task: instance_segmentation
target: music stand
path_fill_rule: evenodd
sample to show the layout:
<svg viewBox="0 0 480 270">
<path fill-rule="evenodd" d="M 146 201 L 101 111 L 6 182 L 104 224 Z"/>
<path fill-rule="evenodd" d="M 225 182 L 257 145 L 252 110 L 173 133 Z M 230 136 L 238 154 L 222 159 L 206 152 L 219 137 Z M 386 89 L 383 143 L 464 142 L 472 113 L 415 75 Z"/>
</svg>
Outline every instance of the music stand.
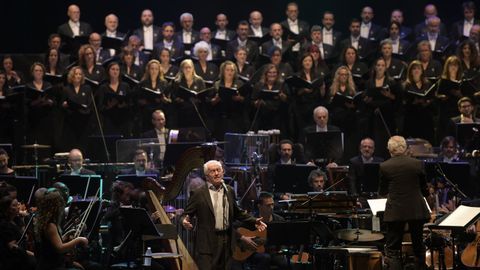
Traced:
<svg viewBox="0 0 480 270">
<path fill-rule="evenodd" d="M 35 191 L 39 186 L 39 180 L 34 177 L 23 176 L 5 175 L 0 175 L 0 181 L 4 181 L 9 184 L 16 187 L 17 191 L 17 197 L 18 201 L 26 203 L 31 203 L 31 200 Z"/>
<path fill-rule="evenodd" d="M 77 196 L 85 199 L 88 197 L 92 197 L 96 195 L 98 189 L 98 197 L 102 200 L 103 192 L 103 178 L 99 175 L 61 175 L 55 180 L 58 182 L 62 182 L 68 187 L 70 192 L 70 196 L 74 197 Z"/>
<path fill-rule="evenodd" d="M 365 163 L 364 165 L 363 163 L 364 174 L 362 179 L 360 179 L 361 188 L 361 192 L 371 193 L 375 193 L 378 192 L 379 178 L 379 167 L 380 163 Z"/>
<path fill-rule="evenodd" d="M 122 175 L 117 175 L 116 180 L 127 182 L 131 183 L 135 188 L 141 188 L 142 183 L 145 179 L 149 177 L 157 180 L 158 179 L 158 175 L 154 174 L 137 175 L 133 174 L 126 174 Z"/>
<path fill-rule="evenodd" d="M 427 226 L 431 229 L 435 229 L 450 230 L 452 239 L 451 243 L 452 247 L 452 253 L 454 265 L 453 266 L 455 270 L 457 265 L 455 258 L 459 259 L 458 258 L 458 253 L 456 258 L 455 254 L 458 252 L 455 252 L 455 234 L 466 230 L 466 228 L 474 224 L 480 217 L 480 207 L 473 207 L 461 205 L 456 209 L 450 213 L 440 219 L 433 225 Z"/>
<path fill-rule="evenodd" d="M 307 165 L 296 165 L 280 164 L 275 165 L 274 180 L 274 188 L 275 192 L 286 192 L 299 194 L 300 193 L 306 193 L 312 189 L 308 184 L 308 177 L 311 171 L 315 170 L 317 168 L 315 166 Z"/>
<path fill-rule="evenodd" d="M 306 220 L 302 221 L 272 222 L 268 223 L 267 232 L 267 245 L 275 245 L 279 246 L 284 245 L 288 246 L 299 245 L 308 245 L 310 241 L 311 223 L 310 221 Z M 295 238 L 285 232 L 296 232 Z"/>
<path fill-rule="evenodd" d="M 326 132 L 320 132 L 310 133 L 306 134 L 306 142 L 305 146 L 307 158 L 312 159 L 341 160 L 343 154 L 344 148 L 344 139 L 342 131 L 328 131 Z"/>
<path fill-rule="evenodd" d="M 475 141 L 476 136 L 478 141 L 478 132 L 480 129 L 480 123 L 456 123 L 456 139 L 460 146 L 470 152 L 476 149 L 468 149 L 473 147 L 473 145 Z"/>
</svg>

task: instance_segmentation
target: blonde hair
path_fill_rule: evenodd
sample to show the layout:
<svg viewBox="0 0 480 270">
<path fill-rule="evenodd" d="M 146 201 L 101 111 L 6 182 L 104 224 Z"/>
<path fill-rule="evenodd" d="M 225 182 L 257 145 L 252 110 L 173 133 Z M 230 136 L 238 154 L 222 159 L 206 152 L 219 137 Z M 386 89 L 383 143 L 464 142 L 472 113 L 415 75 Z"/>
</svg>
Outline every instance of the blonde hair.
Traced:
<svg viewBox="0 0 480 270">
<path fill-rule="evenodd" d="M 393 136 L 388 140 L 387 147 L 392 157 L 393 156 L 399 156 L 404 155 L 407 149 L 407 147 L 406 140 L 401 136 L 400 136 L 397 135 Z"/>
<path fill-rule="evenodd" d="M 458 69 L 455 80 L 460 80 L 463 72 L 462 69 L 461 61 L 457 56 L 453 55 L 453 56 L 448 57 L 444 64 L 443 69 L 441 76 L 442 79 L 451 79 L 450 76 L 449 72 L 448 70 L 451 65 L 457 65 L 458 67 Z"/>
<path fill-rule="evenodd" d="M 203 81 L 202 77 L 201 77 L 196 74 L 193 61 L 190 59 L 186 59 L 182 61 L 180 65 L 179 70 L 175 79 L 176 82 L 180 82 L 181 80 L 185 78 L 185 73 L 184 75 L 183 69 L 186 65 L 190 65 L 192 67 L 193 79 L 202 79 Z"/>
<path fill-rule="evenodd" d="M 153 59 L 148 62 L 145 68 L 145 72 L 143 76 L 142 80 L 151 79 L 149 80 L 153 79 L 150 77 L 149 68 L 152 66 L 150 65 L 157 64 L 159 67 L 159 72 L 158 79 L 161 79 L 159 80 L 163 81 L 165 80 L 164 76 L 164 72 L 160 62 L 157 60 Z"/>
<path fill-rule="evenodd" d="M 352 74 L 348 67 L 344 66 L 341 66 L 336 70 L 333 81 L 330 87 L 330 91 L 332 98 L 338 92 L 340 88 L 340 84 L 339 79 L 341 70 L 345 70 L 348 72 L 348 76 L 346 84 L 347 88 L 348 94 L 352 96 L 355 95 L 356 91 L 355 88 L 355 84 L 353 80 Z"/>
<path fill-rule="evenodd" d="M 80 70 L 82 74 L 82 79 L 81 84 L 84 84 L 85 82 L 85 76 L 83 72 L 83 69 L 79 66 L 73 66 L 68 73 L 67 80 L 68 83 L 72 84 L 75 73 L 76 70 Z"/>
<path fill-rule="evenodd" d="M 234 75 L 234 81 L 238 76 L 238 71 L 237 67 L 234 62 L 228 60 L 224 62 L 220 65 L 219 79 L 222 81 L 224 81 L 224 72 L 226 67 L 228 66 L 232 66 L 234 69 L 235 74 Z"/>
</svg>

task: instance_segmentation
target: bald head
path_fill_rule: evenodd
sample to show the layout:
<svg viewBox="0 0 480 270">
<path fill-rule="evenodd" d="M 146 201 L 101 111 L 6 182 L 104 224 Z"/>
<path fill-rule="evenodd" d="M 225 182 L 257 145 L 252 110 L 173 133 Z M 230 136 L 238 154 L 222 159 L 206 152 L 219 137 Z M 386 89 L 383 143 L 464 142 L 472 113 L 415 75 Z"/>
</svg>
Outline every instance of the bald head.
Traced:
<svg viewBox="0 0 480 270">
<path fill-rule="evenodd" d="M 250 13 L 249 20 L 250 24 L 251 24 L 256 28 L 260 27 L 263 21 L 263 16 L 261 12 L 255 10 Z"/>
<path fill-rule="evenodd" d="M 105 26 L 107 30 L 111 32 L 115 32 L 117 30 L 118 26 L 118 17 L 114 14 L 110 14 L 105 17 Z"/>
<path fill-rule="evenodd" d="M 83 157 L 82 152 L 78 149 L 72 149 L 69 153 L 68 162 L 70 166 L 73 171 L 76 171 L 81 169 L 83 165 Z"/>
<path fill-rule="evenodd" d="M 70 5 L 67 10 L 67 14 L 70 20 L 72 20 L 74 22 L 79 22 L 80 18 L 80 8 L 76 5 L 72 4 L 74 5 Z"/>
</svg>

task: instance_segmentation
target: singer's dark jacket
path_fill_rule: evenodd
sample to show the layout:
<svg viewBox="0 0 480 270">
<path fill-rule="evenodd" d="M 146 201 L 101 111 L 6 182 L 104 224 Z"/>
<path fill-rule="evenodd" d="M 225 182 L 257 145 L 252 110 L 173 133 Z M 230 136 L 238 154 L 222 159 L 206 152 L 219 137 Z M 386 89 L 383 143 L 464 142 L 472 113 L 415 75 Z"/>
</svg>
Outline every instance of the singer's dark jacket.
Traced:
<svg viewBox="0 0 480 270">
<path fill-rule="evenodd" d="M 384 219 L 385 222 L 416 220 L 426 220 L 430 218 L 429 212 L 423 197 L 428 195 L 425 174 L 424 166 L 422 161 L 403 155 L 401 156 L 395 156 L 380 164 L 379 175 L 379 195 L 387 197 Z"/>
<path fill-rule="evenodd" d="M 185 215 L 189 215 L 191 222 L 195 216 L 197 220 L 196 230 L 195 247 L 195 257 L 199 254 L 214 254 L 212 249 L 217 243 L 217 239 L 215 231 L 215 222 L 214 209 L 207 184 L 193 192 L 189 199 L 181 220 L 182 222 Z M 230 255 L 236 245 L 232 240 L 235 234 L 234 230 L 232 228 L 233 221 L 240 221 L 253 226 L 255 223 L 256 219 L 240 208 L 236 203 L 234 192 L 231 187 L 227 185 L 228 192 L 226 192 L 229 206 L 229 215 L 228 220 L 229 226 L 228 231 L 230 248 L 232 249 L 226 253 Z M 199 264 L 199 269 L 206 269 L 201 267 Z"/>
</svg>

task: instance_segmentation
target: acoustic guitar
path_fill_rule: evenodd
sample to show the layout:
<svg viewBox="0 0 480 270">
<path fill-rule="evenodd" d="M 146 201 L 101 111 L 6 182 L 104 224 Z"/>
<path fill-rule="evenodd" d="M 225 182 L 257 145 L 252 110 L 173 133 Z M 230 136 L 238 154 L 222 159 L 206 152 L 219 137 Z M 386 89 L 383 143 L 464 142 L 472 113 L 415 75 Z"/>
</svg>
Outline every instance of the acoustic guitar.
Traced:
<svg viewBox="0 0 480 270">
<path fill-rule="evenodd" d="M 240 235 L 248 237 L 254 237 L 253 240 L 257 245 L 256 249 L 250 246 L 241 241 L 238 242 L 236 246 L 233 254 L 233 258 L 238 261 L 244 261 L 255 252 L 260 253 L 265 253 L 265 244 L 267 236 L 267 230 L 261 231 L 261 232 L 257 230 L 253 231 L 242 227 L 238 227 L 237 231 Z"/>
</svg>

